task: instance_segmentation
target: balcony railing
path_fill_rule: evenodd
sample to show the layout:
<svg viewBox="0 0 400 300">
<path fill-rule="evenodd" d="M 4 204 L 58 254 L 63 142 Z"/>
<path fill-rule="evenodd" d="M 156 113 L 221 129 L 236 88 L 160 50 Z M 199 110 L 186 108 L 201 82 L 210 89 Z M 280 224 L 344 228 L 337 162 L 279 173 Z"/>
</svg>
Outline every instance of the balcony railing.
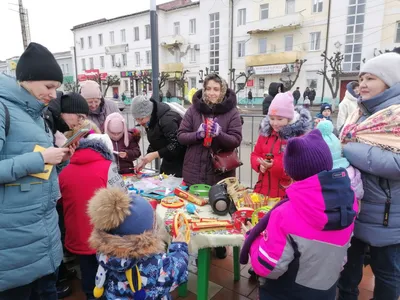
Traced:
<svg viewBox="0 0 400 300">
<path fill-rule="evenodd" d="M 303 16 L 297 12 L 298 13 L 289 14 L 273 18 L 269 18 L 256 21 L 249 23 L 249 29 L 248 34 L 260 34 L 277 31 L 290 29 L 297 28 L 301 26 L 303 22 Z"/>
</svg>

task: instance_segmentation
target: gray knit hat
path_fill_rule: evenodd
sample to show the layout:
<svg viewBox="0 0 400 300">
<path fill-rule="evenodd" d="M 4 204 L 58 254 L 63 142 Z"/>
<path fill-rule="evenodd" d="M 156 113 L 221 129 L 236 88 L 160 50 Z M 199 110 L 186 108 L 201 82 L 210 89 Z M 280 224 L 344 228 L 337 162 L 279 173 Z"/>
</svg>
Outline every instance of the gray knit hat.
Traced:
<svg viewBox="0 0 400 300">
<path fill-rule="evenodd" d="M 361 67 L 360 74 L 367 73 L 373 74 L 379 78 L 384 82 L 390 87 L 391 87 L 397 83 L 400 83 L 400 55 L 396 53 L 386 53 L 378 56 L 369 60 Z"/>
<path fill-rule="evenodd" d="M 153 102 L 151 101 L 146 97 L 142 95 L 133 98 L 131 106 L 131 111 L 134 118 L 143 118 L 151 115 L 153 110 Z"/>
</svg>

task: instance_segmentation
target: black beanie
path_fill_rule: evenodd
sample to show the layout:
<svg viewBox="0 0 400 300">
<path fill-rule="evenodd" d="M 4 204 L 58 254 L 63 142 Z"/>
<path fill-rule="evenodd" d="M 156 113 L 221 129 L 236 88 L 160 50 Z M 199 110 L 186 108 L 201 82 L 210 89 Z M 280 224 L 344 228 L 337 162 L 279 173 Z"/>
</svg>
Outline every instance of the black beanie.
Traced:
<svg viewBox="0 0 400 300">
<path fill-rule="evenodd" d="M 63 82 L 63 74 L 61 69 L 59 65 L 51 52 L 45 47 L 39 44 L 31 42 L 29 45 L 21 56 L 18 62 L 16 69 L 16 77 L 18 81 L 46 81 L 44 80 L 52 81 Z"/>
<path fill-rule="evenodd" d="M 80 94 L 76 93 L 70 93 L 63 95 L 61 98 L 61 113 L 81 114 L 88 115 L 89 113 L 89 107 L 86 100 Z"/>
</svg>

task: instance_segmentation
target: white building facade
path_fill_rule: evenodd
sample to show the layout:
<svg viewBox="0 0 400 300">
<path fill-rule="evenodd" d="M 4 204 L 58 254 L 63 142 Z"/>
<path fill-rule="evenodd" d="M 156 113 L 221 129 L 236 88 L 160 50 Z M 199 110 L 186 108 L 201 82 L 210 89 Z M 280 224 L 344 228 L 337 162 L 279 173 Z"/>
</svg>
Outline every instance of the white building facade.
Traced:
<svg viewBox="0 0 400 300">
<path fill-rule="evenodd" d="M 167 90 L 174 96 L 183 97 L 192 88 L 201 88 L 204 76 L 209 72 L 219 72 L 235 90 L 242 89 L 238 94 L 239 102 L 243 103 L 250 88 L 257 102 L 261 103 L 264 94 L 271 82 L 284 82 L 293 85 L 291 91 L 299 86 L 303 93 L 305 87 L 313 87 L 317 93 L 316 101 L 329 101 L 332 97 L 328 86 L 317 72 L 324 68 L 321 54 L 325 51 L 330 55 L 337 50 L 345 54 L 343 69 L 345 74 L 342 81 L 354 79 L 362 60 L 372 57 L 374 52 L 380 49 L 390 49 L 400 45 L 400 9 L 393 0 L 260 0 L 223 1 L 205 0 L 196 1 L 184 0 L 176 0 L 157 6 L 158 23 L 160 71 L 169 76 L 161 90 L 165 97 Z M 108 96 L 125 94 L 132 97 L 145 91 L 150 92 L 152 87 L 147 78 L 151 77 L 150 15 L 148 10 L 112 19 L 102 19 L 79 25 L 73 27 L 78 79 L 85 80 L 90 75 L 97 74 L 104 79 L 108 75 L 118 75 L 121 80 L 120 84 L 109 89 Z M 241 72 L 252 75 L 245 85 L 243 77 L 237 79 Z M 300 62 L 305 60 L 296 82 L 293 84 Z M 183 76 L 186 83 L 184 87 L 175 84 Z"/>
</svg>

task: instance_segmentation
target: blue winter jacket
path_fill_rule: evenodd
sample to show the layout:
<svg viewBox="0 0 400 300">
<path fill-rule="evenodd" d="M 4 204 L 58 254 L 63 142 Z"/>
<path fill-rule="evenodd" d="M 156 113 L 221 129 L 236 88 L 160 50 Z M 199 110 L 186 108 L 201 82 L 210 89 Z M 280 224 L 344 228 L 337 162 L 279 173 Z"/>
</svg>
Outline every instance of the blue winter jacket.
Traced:
<svg viewBox="0 0 400 300">
<path fill-rule="evenodd" d="M 0 291 L 28 284 L 44 276 L 55 272 L 60 264 L 62 257 L 62 251 L 56 206 L 56 202 L 60 197 L 56 168 L 53 169 L 48 180 L 44 180 L 28 175 L 44 172 L 44 161 L 42 155 L 38 152 L 33 152 L 35 145 L 39 145 L 46 148 L 52 146 L 53 139 L 51 130 L 46 130 L 44 121 L 41 115 L 45 106 L 23 88 L 19 86 L 14 79 L 0 74 L 0 102 L 4 103 L 9 110 L 10 120 L 9 132 L 7 138 L 5 132 L 5 108 L 0 104 L 0 262 Z"/>
<path fill-rule="evenodd" d="M 373 246 L 381 247 L 400 243 L 400 155 L 377 147 L 361 143 L 348 143 L 344 148 L 344 155 L 350 162 L 355 167 L 361 171 L 364 189 L 364 196 L 361 202 L 361 210 L 356 221 L 354 233 L 356 237 Z M 395 104 L 400 105 L 400 82 L 377 96 L 365 101 L 358 102 L 363 114 L 358 123 L 377 112 L 390 106 Z M 389 223 L 387 227 L 383 225 L 385 206 L 387 198 L 379 183 L 381 177 L 385 183 L 387 178 L 392 196 L 389 217 Z"/>
</svg>

